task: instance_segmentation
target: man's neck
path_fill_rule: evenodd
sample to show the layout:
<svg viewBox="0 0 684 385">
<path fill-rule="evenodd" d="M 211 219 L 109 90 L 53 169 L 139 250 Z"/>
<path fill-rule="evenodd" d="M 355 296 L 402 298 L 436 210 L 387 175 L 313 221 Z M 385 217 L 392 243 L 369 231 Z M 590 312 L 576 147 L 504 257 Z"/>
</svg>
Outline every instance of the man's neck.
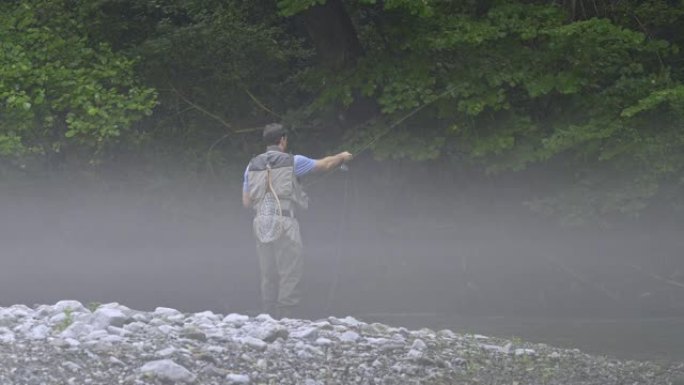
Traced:
<svg viewBox="0 0 684 385">
<path fill-rule="evenodd" d="M 280 147 L 282 146 L 276 145 L 269 145 L 271 146 L 267 146 L 266 150 L 269 151 L 273 151 L 284 152 L 284 150 Z"/>
</svg>

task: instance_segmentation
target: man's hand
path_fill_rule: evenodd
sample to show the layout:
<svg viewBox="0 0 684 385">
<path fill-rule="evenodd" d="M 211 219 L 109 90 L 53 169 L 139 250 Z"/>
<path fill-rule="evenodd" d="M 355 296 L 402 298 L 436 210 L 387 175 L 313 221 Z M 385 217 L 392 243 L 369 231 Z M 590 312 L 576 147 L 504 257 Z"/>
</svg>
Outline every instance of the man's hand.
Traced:
<svg viewBox="0 0 684 385">
<path fill-rule="evenodd" d="M 338 167 L 345 162 L 350 161 L 354 156 L 350 153 L 345 151 L 335 155 L 316 160 L 314 171 L 328 171 Z"/>
<path fill-rule="evenodd" d="M 343 158 L 342 163 L 345 163 L 353 159 L 353 155 L 350 153 L 346 151 L 339 154 L 337 154 Z"/>
</svg>

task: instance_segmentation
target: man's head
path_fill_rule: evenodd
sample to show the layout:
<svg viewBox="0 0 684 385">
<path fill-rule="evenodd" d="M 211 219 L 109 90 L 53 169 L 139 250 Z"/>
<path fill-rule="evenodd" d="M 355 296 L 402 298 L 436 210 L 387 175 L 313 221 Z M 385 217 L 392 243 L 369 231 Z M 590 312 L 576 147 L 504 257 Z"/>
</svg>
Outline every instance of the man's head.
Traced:
<svg viewBox="0 0 684 385">
<path fill-rule="evenodd" d="M 274 145 L 278 145 L 284 151 L 287 146 L 287 131 L 282 124 L 276 123 L 272 123 L 265 126 L 263 132 L 263 138 L 267 146 Z"/>
</svg>

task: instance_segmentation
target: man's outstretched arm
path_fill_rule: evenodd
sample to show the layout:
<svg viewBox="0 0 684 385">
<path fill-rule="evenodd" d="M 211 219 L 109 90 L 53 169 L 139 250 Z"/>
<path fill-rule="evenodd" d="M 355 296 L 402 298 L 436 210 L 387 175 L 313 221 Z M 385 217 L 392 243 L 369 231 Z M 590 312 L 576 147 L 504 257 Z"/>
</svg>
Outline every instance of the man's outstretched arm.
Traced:
<svg viewBox="0 0 684 385">
<path fill-rule="evenodd" d="M 251 204 L 251 201 L 249 192 L 243 191 L 242 194 L 242 201 L 243 205 L 245 208 L 249 208 Z"/>
<path fill-rule="evenodd" d="M 251 204 L 250 194 L 248 184 L 248 176 L 249 164 L 245 170 L 243 177 L 242 194 L 242 201 L 243 205 L 245 208 L 249 208 Z"/>
<path fill-rule="evenodd" d="M 345 162 L 350 161 L 353 157 L 351 153 L 345 151 L 337 154 L 319 159 L 315 161 L 315 165 L 313 170 L 317 172 L 324 171 L 328 171 L 337 167 L 338 167 Z"/>
</svg>

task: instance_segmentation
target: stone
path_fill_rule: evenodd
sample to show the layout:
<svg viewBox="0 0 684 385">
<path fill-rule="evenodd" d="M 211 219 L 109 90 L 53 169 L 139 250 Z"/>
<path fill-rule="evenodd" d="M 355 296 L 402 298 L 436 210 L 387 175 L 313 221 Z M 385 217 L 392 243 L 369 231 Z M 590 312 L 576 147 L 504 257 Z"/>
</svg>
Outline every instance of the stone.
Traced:
<svg viewBox="0 0 684 385">
<path fill-rule="evenodd" d="M 193 383 L 196 379 L 196 375 L 191 372 L 183 366 L 177 364 L 173 361 L 168 359 L 162 359 L 148 362 L 140 368 L 140 372 L 144 375 L 150 375 L 160 380 L 175 383 Z"/>
<path fill-rule="evenodd" d="M 233 373 L 226 375 L 226 381 L 230 384 L 249 384 L 250 382 L 250 378 L 248 375 L 242 374 L 231 374 Z"/>
<path fill-rule="evenodd" d="M 96 310 L 93 314 L 93 319 L 91 323 L 92 326 L 98 329 L 105 329 L 110 326 L 120 327 L 124 326 L 126 322 L 130 319 L 123 311 L 117 308 L 107 307 L 102 306 Z"/>
</svg>

